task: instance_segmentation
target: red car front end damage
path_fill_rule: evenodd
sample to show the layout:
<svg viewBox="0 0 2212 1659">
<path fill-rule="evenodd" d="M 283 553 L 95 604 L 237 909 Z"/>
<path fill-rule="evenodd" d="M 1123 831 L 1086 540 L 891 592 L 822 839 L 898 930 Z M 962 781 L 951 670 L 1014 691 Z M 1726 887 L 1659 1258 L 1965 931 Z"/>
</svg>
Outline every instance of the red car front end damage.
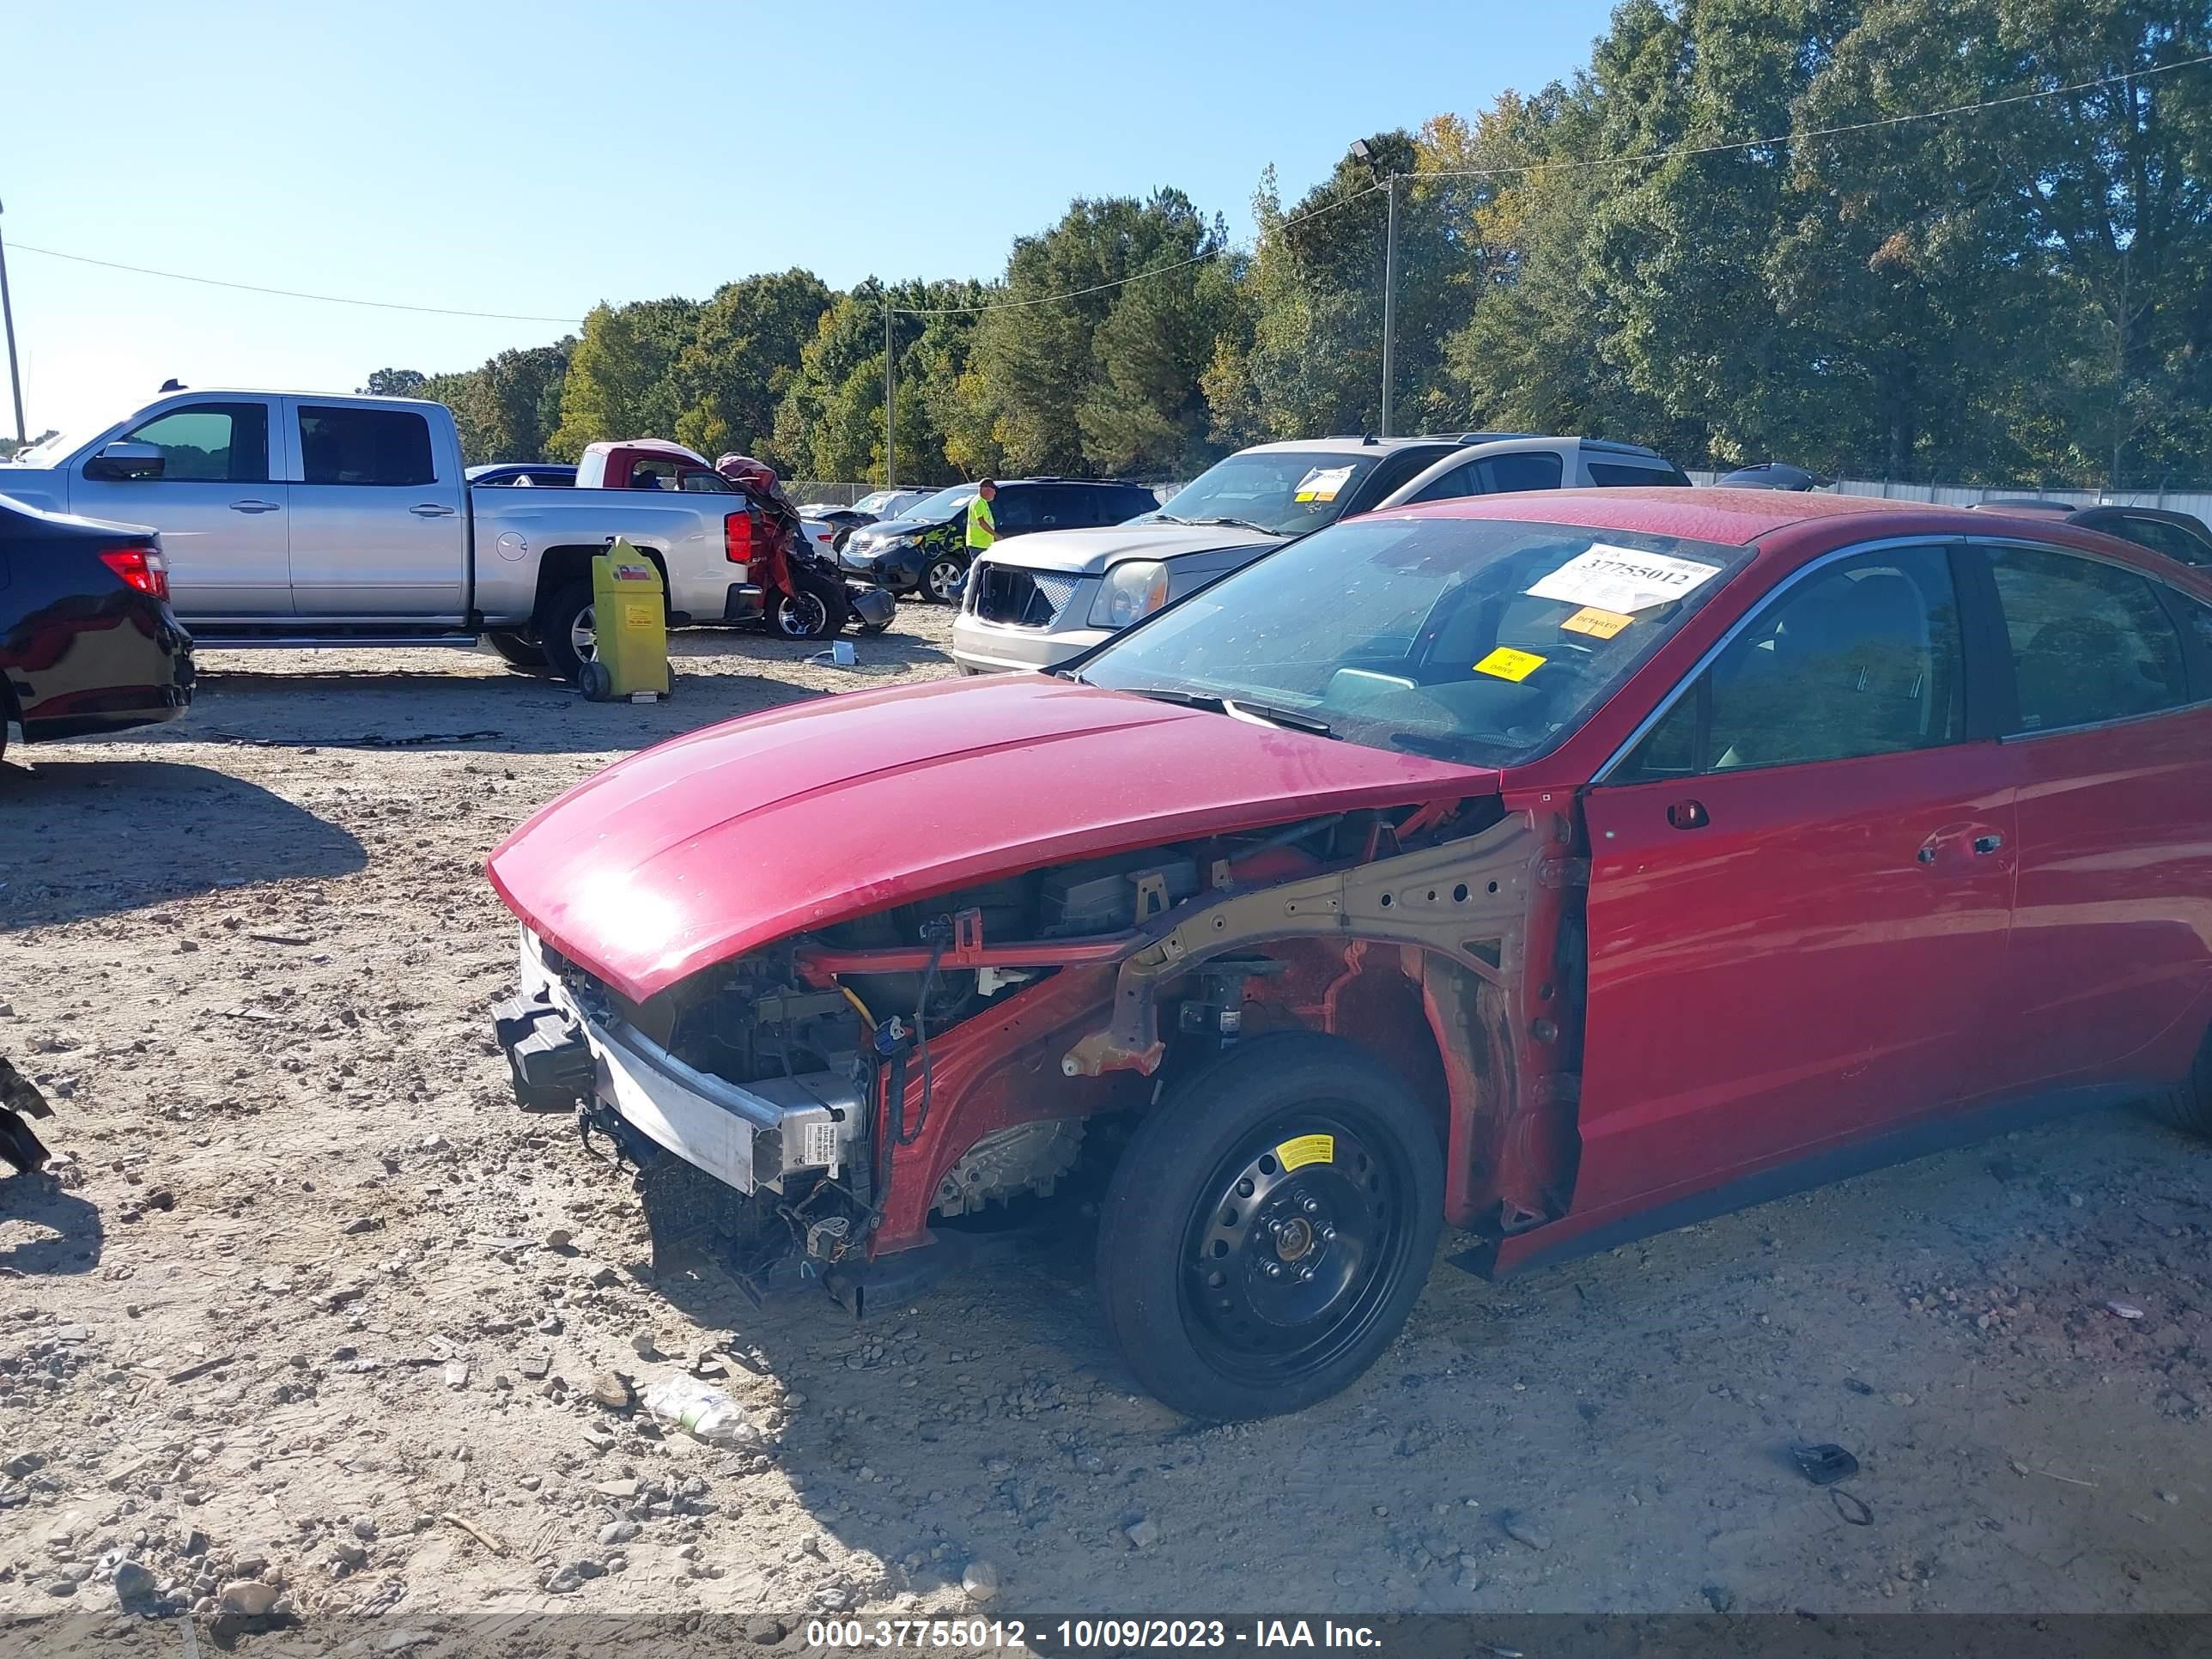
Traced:
<svg viewBox="0 0 2212 1659">
<path fill-rule="evenodd" d="M 864 1288 L 863 1263 L 931 1243 L 929 1219 L 1042 1188 L 1066 1174 L 1088 1118 L 1143 1109 L 1174 1049 L 1208 1053 L 1279 1030 L 1329 1032 L 1390 1059 L 1437 1112 L 1449 1221 L 1508 1231 L 1553 1210 L 1572 1177 L 1571 1090 L 1554 1079 L 1571 1010 L 1553 964 L 1575 914 L 1571 821 L 1545 803 L 1501 800 L 1497 775 L 1051 680 L 991 678 L 809 703 L 680 739 L 619 764 L 531 819 L 492 857 L 491 879 L 525 924 L 523 997 L 502 1014 L 515 1041 L 544 1025 L 550 1060 L 524 1054 L 520 1085 L 564 1111 L 588 1080 L 625 1127 L 757 1200 L 738 1271 L 764 1277 L 785 1246 L 812 1243 L 834 1286 Z M 1479 1110 L 1480 1080 L 1530 1111 Z M 655 1215 L 663 1243 L 710 1217 Z M 875 769 L 840 760 L 876 745 L 898 757 Z M 721 1135 L 738 1103 L 748 1132 Z M 709 1103 L 687 1115 L 680 1091 Z"/>
</svg>

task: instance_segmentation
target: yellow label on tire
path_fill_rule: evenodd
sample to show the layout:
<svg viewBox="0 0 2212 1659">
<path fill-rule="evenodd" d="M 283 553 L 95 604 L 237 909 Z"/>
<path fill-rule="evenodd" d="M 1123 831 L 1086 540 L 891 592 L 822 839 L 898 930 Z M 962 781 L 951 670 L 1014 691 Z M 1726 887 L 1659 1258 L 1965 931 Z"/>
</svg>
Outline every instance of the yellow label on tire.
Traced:
<svg viewBox="0 0 2212 1659">
<path fill-rule="evenodd" d="M 1285 1171 L 1293 1171 L 1308 1164 L 1318 1163 L 1334 1163 L 1334 1136 L 1327 1133 L 1316 1133 L 1298 1137 L 1281 1144 L 1273 1150 Z"/>
</svg>

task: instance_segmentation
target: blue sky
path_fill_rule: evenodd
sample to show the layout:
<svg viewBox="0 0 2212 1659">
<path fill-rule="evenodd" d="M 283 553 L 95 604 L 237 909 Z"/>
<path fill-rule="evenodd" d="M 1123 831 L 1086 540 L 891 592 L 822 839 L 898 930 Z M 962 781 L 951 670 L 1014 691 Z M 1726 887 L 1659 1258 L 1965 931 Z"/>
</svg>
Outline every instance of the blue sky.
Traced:
<svg viewBox="0 0 2212 1659">
<path fill-rule="evenodd" d="M 188 382 L 350 390 L 377 366 L 466 368 L 498 349 L 557 337 L 560 324 L 439 318 L 238 294 L 60 262 L 31 246 L 281 288 L 477 310 L 577 318 L 596 300 L 702 295 L 737 276 L 802 264 L 840 287 L 866 276 L 998 276 L 1012 238 L 1054 221 L 1072 198 L 1180 186 L 1243 237 L 1261 169 L 1273 163 L 1289 199 L 1327 173 L 1352 137 L 1485 106 L 1502 88 L 1532 89 L 1579 67 L 1610 10 L 1605 1 L 1405 0 L 1386 8 L 1321 3 L 963 4 L 953 15 L 919 4 L 118 4 L 18 9 L 0 29 L 0 107 L 9 112 L 0 195 L 31 429 L 118 415 L 172 374 Z"/>
</svg>

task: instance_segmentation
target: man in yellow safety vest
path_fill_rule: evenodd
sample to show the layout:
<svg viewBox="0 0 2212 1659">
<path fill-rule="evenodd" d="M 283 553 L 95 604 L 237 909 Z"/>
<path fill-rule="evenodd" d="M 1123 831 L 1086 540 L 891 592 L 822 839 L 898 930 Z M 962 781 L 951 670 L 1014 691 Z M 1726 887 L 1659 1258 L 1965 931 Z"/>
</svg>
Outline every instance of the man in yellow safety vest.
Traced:
<svg viewBox="0 0 2212 1659">
<path fill-rule="evenodd" d="M 997 493 L 996 481 L 987 477 L 979 483 L 977 496 L 970 504 L 966 522 L 965 544 L 971 557 L 988 550 L 996 539 L 995 526 L 991 503 Z"/>
</svg>

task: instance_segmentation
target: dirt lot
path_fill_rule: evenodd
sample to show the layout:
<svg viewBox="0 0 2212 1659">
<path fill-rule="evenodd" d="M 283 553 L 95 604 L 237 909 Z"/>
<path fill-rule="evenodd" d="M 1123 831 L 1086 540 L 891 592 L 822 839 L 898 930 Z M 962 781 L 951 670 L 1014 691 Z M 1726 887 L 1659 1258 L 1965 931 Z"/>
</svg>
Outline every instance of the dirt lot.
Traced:
<svg viewBox="0 0 2212 1659">
<path fill-rule="evenodd" d="M 1079 1237 L 854 1326 L 824 1297 L 757 1315 L 717 1285 L 654 1286 L 629 1188 L 559 1122 L 514 1111 L 483 1009 L 511 970 L 511 926 L 480 874 L 485 851 L 529 810 L 623 752 L 669 734 L 795 696 L 945 672 L 944 612 L 911 608 L 854 672 L 805 665 L 799 649 L 729 635 L 682 638 L 678 697 L 664 709 L 596 707 L 473 654 L 210 654 L 191 718 L 148 739 L 21 751 L 0 773 L 0 1045 L 53 1099 L 57 1178 L 0 1182 L 0 1621 L 117 1605 L 117 1583 L 186 1606 L 236 1579 L 264 1579 L 301 1615 L 545 1608 L 759 1613 L 968 1607 L 962 1573 L 977 1562 L 1001 1584 L 992 1608 L 1165 1613 L 1298 1603 L 1348 1610 L 2212 1610 L 2212 1152 L 2124 1113 L 2039 1129 L 1493 1286 L 1440 1265 L 1406 1336 L 1360 1387 L 1293 1420 L 1199 1431 L 1133 1394 L 1101 1334 Z M 602 1372 L 648 1383 L 727 1345 L 715 1365 L 764 1437 L 730 1452 L 662 1437 L 590 1397 Z M 1797 1440 L 1842 1443 L 1863 1468 L 1833 1492 L 1809 1485 L 1784 1456 Z"/>
</svg>

